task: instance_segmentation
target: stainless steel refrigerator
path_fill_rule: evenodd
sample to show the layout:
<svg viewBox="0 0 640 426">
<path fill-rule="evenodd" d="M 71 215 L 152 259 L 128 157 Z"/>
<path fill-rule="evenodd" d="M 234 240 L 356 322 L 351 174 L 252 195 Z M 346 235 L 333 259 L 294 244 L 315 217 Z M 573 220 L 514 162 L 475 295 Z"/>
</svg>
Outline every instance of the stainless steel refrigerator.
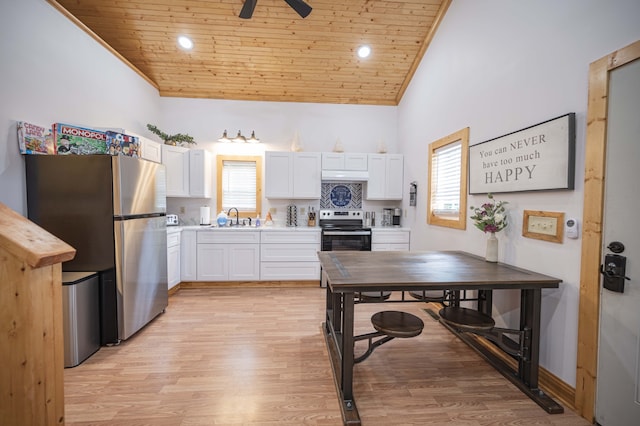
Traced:
<svg viewBox="0 0 640 426">
<path fill-rule="evenodd" d="M 62 264 L 63 272 L 98 272 L 102 275 L 100 295 L 101 342 L 105 344 L 129 338 L 164 310 L 168 306 L 166 243 L 166 179 L 164 165 L 140 159 L 122 156 L 94 155 L 31 155 L 25 156 L 28 218 L 77 249 L 76 258 Z"/>
</svg>

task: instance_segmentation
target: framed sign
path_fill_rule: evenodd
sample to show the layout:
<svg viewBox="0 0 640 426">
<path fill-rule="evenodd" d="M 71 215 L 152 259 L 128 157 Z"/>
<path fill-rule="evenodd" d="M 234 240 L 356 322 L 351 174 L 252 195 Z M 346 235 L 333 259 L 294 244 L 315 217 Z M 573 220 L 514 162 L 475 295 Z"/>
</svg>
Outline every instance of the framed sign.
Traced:
<svg viewBox="0 0 640 426">
<path fill-rule="evenodd" d="M 469 194 L 475 194 L 546 190 L 559 189 L 574 189 L 575 155 L 575 113 L 570 113 L 506 135 L 474 145 L 469 148 Z"/>
</svg>

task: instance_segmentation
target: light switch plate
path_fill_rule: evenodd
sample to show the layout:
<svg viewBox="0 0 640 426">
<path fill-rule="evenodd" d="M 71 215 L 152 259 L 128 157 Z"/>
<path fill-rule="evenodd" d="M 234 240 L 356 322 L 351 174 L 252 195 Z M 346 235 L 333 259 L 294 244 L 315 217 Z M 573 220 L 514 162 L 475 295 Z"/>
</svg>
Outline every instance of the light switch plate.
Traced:
<svg viewBox="0 0 640 426">
<path fill-rule="evenodd" d="M 541 234 L 554 236 L 557 232 L 558 222 L 557 218 L 553 217 L 530 216 L 528 224 L 528 231 Z"/>
<path fill-rule="evenodd" d="M 563 243 L 564 227 L 564 212 L 555 212 L 524 210 L 523 226 L 522 231 L 524 237 L 543 240 L 558 243 Z"/>
</svg>

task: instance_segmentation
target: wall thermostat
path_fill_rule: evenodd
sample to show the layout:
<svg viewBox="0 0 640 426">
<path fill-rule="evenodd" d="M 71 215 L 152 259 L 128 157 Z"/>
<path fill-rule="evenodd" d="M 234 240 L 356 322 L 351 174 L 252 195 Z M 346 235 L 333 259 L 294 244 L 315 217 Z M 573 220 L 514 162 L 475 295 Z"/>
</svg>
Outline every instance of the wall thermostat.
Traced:
<svg viewBox="0 0 640 426">
<path fill-rule="evenodd" d="M 573 218 L 568 218 L 565 223 L 565 227 L 566 235 L 568 238 L 577 239 L 579 236 L 579 228 L 577 220 Z"/>
</svg>

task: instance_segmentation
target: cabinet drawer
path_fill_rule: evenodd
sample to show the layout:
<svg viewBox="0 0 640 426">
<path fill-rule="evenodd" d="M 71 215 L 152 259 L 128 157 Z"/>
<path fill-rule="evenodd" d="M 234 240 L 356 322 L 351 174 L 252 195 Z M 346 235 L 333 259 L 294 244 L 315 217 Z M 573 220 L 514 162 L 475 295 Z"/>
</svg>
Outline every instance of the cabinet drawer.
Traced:
<svg viewBox="0 0 640 426">
<path fill-rule="evenodd" d="M 410 231 L 384 231 L 376 232 L 375 229 L 372 233 L 372 244 L 385 243 L 410 243 Z"/>
<path fill-rule="evenodd" d="M 320 266 L 319 262 L 261 262 L 260 279 L 265 281 L 270 280 L 320 280 Z"/>
<path fill-rule="evenodd" d="M 174 233 L 169 233 L 167 236 L 167 247 L 171 247 L 175 246 L 180 245 L 180 240 L 181 236 L 179 232 L 172 232 Z"/>
<path fill-rule="evenodd" d="M 291 262 L 318 261 L 317 252 L 321 249 L 318 244 L 261 244 L 261 252 L 260 257 L 262 262 L 280 262 L 282 261 Z"/>
<path fill-rule="evenodd" d="M 197 244 L 208 243 L 215 243 L 254 244 L 260 243 L 260 232 L 255 231 L 235 230 L 213 230 L 211 231 L 197 232 Z"/>
<path fill-rule="evenodd" d="M 376 243 L 372 245 L 372 251 L 409 251 L 409 243 Z"/>
<path fill-rule="evenodd" d="M 263 231 L 261 234 L 261 243 L 299 243 L 318 244 L 317 248 L 319 251 L 320 237 L 320 230 L 307 232 L 305 231 L 300 232 L 294 231 Z"/>
</svg>

